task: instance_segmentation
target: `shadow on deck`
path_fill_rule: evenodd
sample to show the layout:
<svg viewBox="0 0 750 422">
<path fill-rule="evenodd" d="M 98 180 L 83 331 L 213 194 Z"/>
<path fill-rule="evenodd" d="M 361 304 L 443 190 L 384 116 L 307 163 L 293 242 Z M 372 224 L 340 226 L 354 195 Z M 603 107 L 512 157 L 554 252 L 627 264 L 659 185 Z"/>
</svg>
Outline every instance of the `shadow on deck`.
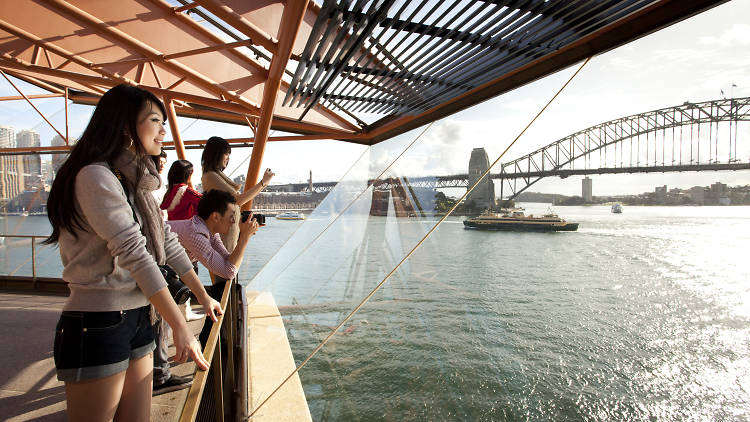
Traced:
<svg viewBox="0 0 750 422">
<path fill-rule="evenodd" d="M 2 420 L 10 422 L 23 421 L 67 421 L 64 384 L 57 380 L 52 353 L 54 334 L 54 330 L 66 297 L 61 295 L 48 295 L 36 293 L 14 292 L 0 292 L 0 354 L 4 363 L 0 366 L 0 413 Z M 152 402 L 151 421 L 173 421 L 177 419 L 187 394 L 187 389 L 154 397 Z M 173 366 L 173 373 L 177 375 L 192 375 L 195 369 L 193 362 Z M 200 332 L 204 319 L 187 322 L 196 335 Z M 174 354 L 174 348 L 170 345 L 170 355 Z"/>
</svg>

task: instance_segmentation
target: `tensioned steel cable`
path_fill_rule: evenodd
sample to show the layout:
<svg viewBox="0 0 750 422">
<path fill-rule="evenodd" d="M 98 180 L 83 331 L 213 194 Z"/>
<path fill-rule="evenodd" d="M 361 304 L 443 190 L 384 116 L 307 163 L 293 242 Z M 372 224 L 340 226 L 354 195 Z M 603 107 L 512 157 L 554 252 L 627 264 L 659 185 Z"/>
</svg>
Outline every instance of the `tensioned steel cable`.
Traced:
<svg viewBox="0 0 750 422">
<path fill-rule="evenodd" d="M 401 260 L 371 291 L 325 338 L 268 396 L 254 409 L 246 419 L 248 420 L 290 379 L 314 357 L 345 323 L 349 321 L 369 300 L 399 268 L 421 245 L 456 208 L 489 174 L 491 170 L 516 142 L 541 115 L 549 106 L 580 72 L 590 60 L 589 56 L 573 74 L 515 138 L 496 159 L 473 185 L 457 200 L 453 206 L 423 237 Z"/>
</svg>

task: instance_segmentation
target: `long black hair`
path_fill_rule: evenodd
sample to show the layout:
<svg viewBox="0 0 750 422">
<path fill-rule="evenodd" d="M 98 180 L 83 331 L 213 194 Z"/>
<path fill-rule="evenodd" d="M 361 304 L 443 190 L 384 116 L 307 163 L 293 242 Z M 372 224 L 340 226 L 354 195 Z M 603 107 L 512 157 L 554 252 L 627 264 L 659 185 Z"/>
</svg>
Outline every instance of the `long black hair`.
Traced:
<svg viewBox="0 0 750 422">
<path fill-rule="evenodd" d="M 151 156 L 152 159 L 155 165 L 156 169 L 158 173 L 161 173 L 164 167 L 164 166 L 161 162 L 161 158 L 167 159 L 167 155 L 166 151 L 162 148 L 160 154 L 158 155 Z"/>
<path fill-rule="evenodd" d="M 160 100 L 152 93 L 140 88 L 122 84 L 109 89 L 100 99 L 84 132 L 57 173 L 47 201 L 47 212 L 52 228 L 52 234 L 43 242 L 47 244 L 57 243 L 62 228 L 76 236 L 76 229 L 84 230 L 82 218 L 74 205 L 76 176 L 84 166 L 97 162 L 106 162 L 112 165 L 114 161 L 132 142 L 136 152 L 138 170 L 136 174 L 141 175 L 145 166 L 143 159 L 147 157 L 137 133 L 137 125 L 140 112 L 152 102 L 162 111 L 162 116 L 166 116 L 166 109 Z M 139 180 L 129 182 L 136 187 Z"/>
<path fill-rule="evenodd" d="M 214 136 L 208 139 L 201 157 L 201 161 L 202 171 L 205 172 L 213 171 L 220 172 L 224 170 L 222 159 L 225 153 L 231 152 L 231 148 L 228 142 L 223 138 L 216 136 Z"/>
<path fill-rule="evenodd" d="M 170 168 L 167 178 L 168 184 L 164 199 L 165 199 L 174 186 L 180 184 L 188 183 L 188 181 L 193 172 L 193 166 L 191 162 L 186 160 L 176 160 Z"/>
</svg>

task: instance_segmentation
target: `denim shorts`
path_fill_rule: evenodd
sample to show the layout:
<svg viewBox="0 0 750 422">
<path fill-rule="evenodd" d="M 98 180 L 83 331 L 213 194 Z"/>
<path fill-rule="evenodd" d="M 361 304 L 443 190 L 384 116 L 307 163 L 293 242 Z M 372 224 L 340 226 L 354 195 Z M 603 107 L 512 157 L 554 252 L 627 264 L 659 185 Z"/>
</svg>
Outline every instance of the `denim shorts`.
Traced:
<svg viewBox="0 0 750 422">
<path fill-rule="evenodd" d="M 97 312 L 63 311 L 57 325 L 54 346 L 54 357 L 58 380 L 63 381 L 78 381 L 105 377 L 127 370 L 130 361 L 145 356 L 155 349 L 154 337 L 150 322 L 150 306 L 121 311 Z"/>
</svg>

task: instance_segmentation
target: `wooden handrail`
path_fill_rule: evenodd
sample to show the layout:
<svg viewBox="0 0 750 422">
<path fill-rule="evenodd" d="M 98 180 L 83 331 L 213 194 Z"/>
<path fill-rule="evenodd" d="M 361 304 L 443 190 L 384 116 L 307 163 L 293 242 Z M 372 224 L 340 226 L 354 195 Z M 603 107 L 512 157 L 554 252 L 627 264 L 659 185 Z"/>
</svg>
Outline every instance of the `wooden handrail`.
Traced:
<svg viewBox="0 0 750 422">
<path fill-rule="evenodd" d="M 197 369 L 193 382 L 187 395 L 179 421 L 182 422 L 191 422 L 195 420 L 207 381 L 212 361 L 215 354 L 215 350 L 219 342 L 221 328 L 227 313 L 231 289 L 234 281 L 230 281 L 225 284 L 221 300 L 221 306 L 226 312 L 219 316 L 217 322 L 213 324 L 203 353 L 209 364 L 209 370 L 205 371 Z"/>
</svg>

